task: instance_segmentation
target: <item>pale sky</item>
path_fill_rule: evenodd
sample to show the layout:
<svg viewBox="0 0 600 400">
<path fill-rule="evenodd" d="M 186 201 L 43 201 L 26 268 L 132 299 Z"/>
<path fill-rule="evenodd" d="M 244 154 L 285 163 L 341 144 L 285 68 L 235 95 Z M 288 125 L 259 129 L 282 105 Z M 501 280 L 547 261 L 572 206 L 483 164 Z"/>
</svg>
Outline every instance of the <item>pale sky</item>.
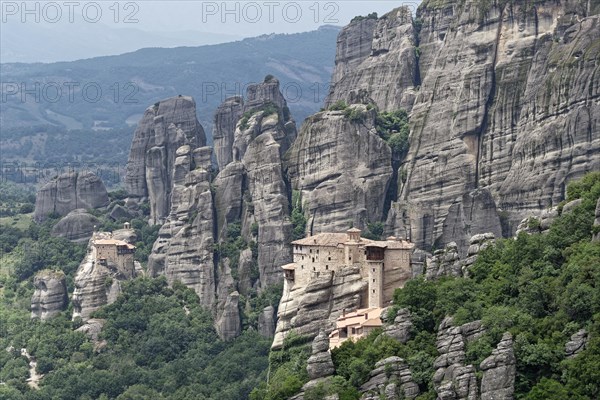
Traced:
<svg viewBox="0 0 600 400">
<path fill-rule="evenodd" d="M 346 25 L 355 16 L 377 12 L 379 16 L 397 7 L 404 5 L 409 6 L 414 12 L 420 1 L 362 1 L 354 0 L 330 1 L 302 0 L 298 1 L 280 0 L 250 1 L 175 1 L 153 0 L 125 1 L 108 0 L 94 1 L 63 0 L 55 1 L 18 1 L 0 0 L 0 62 L 44 62 L 63 61 L 129 52 L 145 47 L 163 47 L 194 46 L 227 42 L 272 33 L 293 33 L 314 30 L 323 25 Z"/>
</svg>

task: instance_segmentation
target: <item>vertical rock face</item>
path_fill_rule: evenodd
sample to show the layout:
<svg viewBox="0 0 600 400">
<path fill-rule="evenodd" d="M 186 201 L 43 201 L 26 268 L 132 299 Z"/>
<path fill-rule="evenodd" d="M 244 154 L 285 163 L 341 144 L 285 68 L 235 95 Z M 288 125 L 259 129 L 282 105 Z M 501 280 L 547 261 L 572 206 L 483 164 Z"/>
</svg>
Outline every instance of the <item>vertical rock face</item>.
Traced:
<svg viewBox="0 0 600 400">
<path fill-rule="evenodd" d="M 283 280 L 278 267 L 291 261 L 291 225 L 289 217 L 288 190 L 283 173 L 282 156 L 296 136 L 296 128 L 275 78 L 269 76 L 263 83 L 249 86 L 245 102 L 241 97 L 227 99 L 219 108 L 215 117 L 215 155 L 221 172 L 212 180 L 211 148 L 199 146 L 204 143 L 203 133 L 196 120 L 193 100 L 186 98 L 169 99 L 170 108 L 150 107 L 136 134 L 128 172 L 142 168 L 143 172 L 127 176 L 146 176 L 138 186 L 138 197 L 149 196 L 153 220 L 163 223 L 148 262 L 150 276 L 165 275 L 170 284 L 177 280 L 196 291 L 203 305 L 213 311 L 216 329 L 225 341 L 240 335 L 241 324 L 238 306 L 239 293 L 247 294 L 253 289 L 261 289 Z M 239 250 L 239 256 L 216 250 L 215 245 L 237 238 L 228 238 L 228 225 L 240 224 L 241 237 L 249 246 Z M 270 321 L 264 321 L 266 334 L 272 336 L 272 316 Z M 143 160 L 135 151 L 146 147 Z M 184 115 L 161 114 L 166 109 Z M 149 127 L 144 124 L 155 114 L 154 121 Z M 133 189 L 137 180 L 128 178 Z M 149 130 L 159 133 L 147 138 Z M 170 128 L 161 130 L 166 120 Z"/>
<path fill-rule="evenodd" d="M 273 306 L 268 306 L 263 309 L 263 312 L 259 316 L 258 323 L 259 333 L 264 337 L 270 338 L 274 336 L 276 323 L 275 322 L 275 310 Z"/>
<path fill-rule="evenodd" d="M 227 299 L 220 317 L 216 322 L 217 331 L 221 339 L 226 341 L 231 340 L 240 335 L 241 331 L 241 325 L 239 307 L 239 294 L 237 291 L 228 295 Z"/>
<path fill-rule="evenodd" d="M 598 130 L 599 103 L 593 100 L 599 92 L 596 59 L 599 50 L 589 45 L 600 36 L 598 16 L 585 18 L 585 10 L 575 2 L 544 2 L 531 9 L 517 4 L 482 9 L 473 1 L 424 2 L 417 16 L 424 22 L 419 37 L 421 87 L 411 115 L 412 134 L 410 149 L 403 168 L 407 171 L 407 184 L 400 188 L 399 199 L 408 215 L 414 240 L 421 246 L 447 242 L 450 232 L 469 225 L 469 221 L 485 221 L 484 231 L 499 233 L 498 219 L 493 216 L 494 206 L 507 214 L 513 232 L 524 211 L 542 209 L 562 201 L 566 181 L 599 167 L 600 137 L 592 133 Z M 456 215 L 457 206 L 469 211 L 470 206 L 463 196 L 475 189 L 485 189 L 491 196 L 479 207 L 472 208 L 469 219 Z M 474 229 L 467 234 L 481 233 Z"/>
<path fill-rule="evenodd" d="M 283 172 L 282 157 L 296 137 L 295 123 L 289 114 L 286 102 L 280 91 L 278 80 L 268 76 L 263 83 L 249 86 L 243 106 L 244 116 L 236 121 L 230 153 L 225 159 L 233 161 L 223 166 L 214 183 L 217 214 L 217 231 L 219 238 L 223 240 L 228 223 L 242 222 L 242 236 L 249 242 L 255 240 L 257 244 L 257 260 L 261 289 L 282 280 L 279 267 L 291 261 L 291 248 L 289 244 L 291 240 L 292 227 L 289 216 L 288 190 Z M 247 287 L 253 283 L 245 279 L 242 286 Z M 220 109 L 228 108 L 229 100 L 224 103 Z M 240 259 L 240 267 L 249 265 Z M 251 232 L 257 228 L 257 232 Z M 248 260 L 247 254 L 244 260 Z"/>
<path fill-rule="evenodd" d="M 219 107 L 216 112 L 214 119 L 213 139 L 214 147 L 214 152 L 218 168 L 221 170 L 232 161 L 233 156 L 232 149 L 236 125 L 242 114 L 243 110 L 243 98 L 240 96 L 235 96 L 225 100 Z"/>
<path fill-rule="evenodd" d="M 359 267 L 349 267 L 341 270 L 337 273 L 322 273 L 319 277 L 315 278 L 305 287 L 289 288 L 287 281 L 284 281 L 284 288 L 278 311 L 278 321 L 272 348 L 276 349 L 281 347 L 284 339 L 291 330 L 300 335 L 315 337 L 322 328 L 327 332 L 333 331 L 337 318 L 342 315 L 344 310 L 351 310 L 359 308 L 361 304 L 361 298 L 364 294 L 367 284 L 361 277 Z"/>
<path fill-rule="evenodd" d="M 357 104 L 349 107 L 364 116 L 360 121 L 348 119 L 344 111 L 330 111 L 318 113 L 305 121 L 296 141 L 286 156 L 286 163 L 293 188 L 301 191 L 305 210 L 309 217 L 307 228 L 310 234 L 345 231 L 350 226 L 364 228 L 368 222 L 375 222 L 383 219 L 385 199 L 392 175 L 391 154 L 390 148 L 374 131 L 375 112 Z"/>
<path fill-rule="evenodd" d="M 483 329 L 479 320 L 477 321 L 459 326 L 453 326 L 453 321 L 451 317 L 447 317 L 441 322 L 438 332 L 436 345 L 440 355 L 434 362 L 434 367 L 436 371 L 433 377 L 433 383 L 439 399 L 447 399 L 466 400 L 477 399 L 478 388 L 477 387 L 477 379 L 475 375 L 475 369 L 473 365 L 464 365 L 465 359 L 465 347 L 466 343 L 477 338 L 483 334 Z"/>
<path fill-rule="evenodd" d="M 400 7 L 377 19 L 370 18 L 353 21 L 341 31 L 338 37 L 336 59 L 329 95 L 326 101 L 328 107 L 340 99 L 349 103 L 359 90 L 368 90 L 379 109 L 389 111 L 400 109 L 411 110 L 415 94 L 414 88 L 419 84 L 417 59 L 415 48 L 417 40 L 409 7 Z"/>
<path fill-rule="evenodd" d="M 34 286 L 35 290 L 31 300 L 31 318 L 39 318 L 42 320 L 47 320 L 57 315 L 62 311 L 66 309 L 68 302 L 66 282 L 64 273 L 61 271 L 57 272 L 46 270 L 38 272 L 34 278 Z"/>
<path fill-rule="evenodd" d="M 210 186 L 211 174 L 211 150 L 208 146 L 193 150 L 187 144 L 177 150 L 173 174 L 173 187 L 171 195 L 171 209 L 169 215 L 159 231 L 158 238 L 153 247 L 148 263 L 148 271 L 151 276 L 165 275 L 169 283 L 178 280 L 195 291 L 201 299 L 202 304 L 208 308 L 212 308 L 215 302 L 216 279 L 214 270 L 213 249 L 214 242 L 213 233 L 214 225 L 213 202 Z"/>
<path fill-rule="evenodd" d="M 516 360 L 513 351 L 513 342 L 512 335 L 508 332 L 503 335 L 502 339 L 490 356 L 481 362 L 480 368 L 484 371 L 481 384 L 481 400 L 509 400 L 513 399 L 515 378 L 516 374 Z"/>
<path fill-rule="evenodd" d="M 93 209 L 103 207 L 108 205 L 109 201 L 106 189 L 101 179 L 91 172 L 74 172 L 62 174 L 46 184 L 40 189 L 36 195 L 36 202 L 34 214 L 34 218 L 37 222 L 41 222 L 47 218 L 48 214 L 53 213 L 63 216 L 76 209 Z"/>
<path fill-rule="evenodd" d="M 171 192 L 173 185 L 173 176 L 177 149 L 184 145 L 189 145 L 193 149 L 204 146 L 206 142 L 204 130 L 197 120 L 195 102 L 191 97 L 179 96 L 160 101 L 147 109 L 135 132 L 126 170 L 125 186 L 131 197 L 138 200 L 148 199 L 151 205 L 151 223 L 162 223 L 167 216 L 171 208 Z"/>
<path fill-rule="evenodd" d="M 312 354 L 307 361 L 307 370 L 309 378 L 313 380 L 333 375 L 334 371 L 334 367 L 330 352 L 329 351 L 329 337 L 322 329 L 314 339 L 312 345 Z"/>
<path fill-rule="evenodd" d="M 89 319 L 91 313 L 97 310 L 104 305 L 113 303 L 116 299 L 121 290 L 120 279 L 115 269 L 96 263 L 90 250 L 80 265 L 75 276 L 74 283 L 75 287 L 72 298 L 73 308 L 73 319 L 80 317 L 85 321 Z"/>
</svg>

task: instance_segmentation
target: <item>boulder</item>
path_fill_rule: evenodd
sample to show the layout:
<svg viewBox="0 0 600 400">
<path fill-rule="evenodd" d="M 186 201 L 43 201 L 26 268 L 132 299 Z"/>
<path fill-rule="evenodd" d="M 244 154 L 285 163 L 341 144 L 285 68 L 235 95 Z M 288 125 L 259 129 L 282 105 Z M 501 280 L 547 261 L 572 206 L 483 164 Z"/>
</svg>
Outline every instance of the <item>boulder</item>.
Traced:
<svg viewBox="0 0 600 400">
<path fill-rule="evenodd" d="M 66 280 L 64 273 L 61 271 L 44 270 L 37 273 L 34 278 L 33 284 L 35 289 L 31 299 L 31 318 L 39 318 L 43 321 L 54 317 L 67 308 L 68 302 Z"/>
<path fill-rule="evenodd" d="M 95 229 L 100 223 L 99 219 L 88 213 L 83 209 L 77 209 L 70 212 L 64 217 L 52 228 L 51 235 L 57 237 L 63 237 L 73 242 L 80 243 L 87 243 L 91 237 Z"/>
<path fill-rule="evenodd" d="M 503 336 L 500 342 L 489 357 L 483 360 L 479 367 L 483 371 L 483 375 L 481 383 L 481 400 L 508 400 L 513 399 L 515 378 L 516 374 L 516 360 L 513 350 L 513 342 L 512 335 L 507 332 Z"/>
</svg>

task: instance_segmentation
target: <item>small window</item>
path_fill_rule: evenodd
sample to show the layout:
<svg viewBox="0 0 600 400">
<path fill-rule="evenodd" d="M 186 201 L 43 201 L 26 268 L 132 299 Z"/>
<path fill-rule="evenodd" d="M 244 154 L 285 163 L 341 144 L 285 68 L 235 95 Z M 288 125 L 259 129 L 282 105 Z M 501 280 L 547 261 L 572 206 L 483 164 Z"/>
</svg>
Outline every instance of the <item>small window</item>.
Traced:
<svg viewBox="0 0 600 400">
<path fill-rule="evenodd" d="M 372 272 L 375 272 L 375 268 L 372 268 Z"/>
<path fill-rule="evenodd" d="M 319 249 L 318 250 L 317 248 L 316 253 L 319 254 Z"/>
<path fill-rule="evenodd" d="M 315 258 L 313 256 L 312 260 L 313 264 L 315 262 Z"/>
<path fill-rule="evenodd" d="M 326 270 L 328 270 L 328 265 L 326 265 Z"/>
<path fill-rule="evenodd" d="M 374 290 L 373 288 L 372 293 L 375 293 L 375 289 Z"/>
<path fill-rule="evenodd" d="M 331 257 L 328 257 L 328 261 L 331 261 Z"/>
<path fill-rule="evenodd" d="M 372 283 L 375 283 L 375 279 L 371 280 L 374 282 Z"/>
<path fill-rule="evenodd" d="M 312 253 L 312 249 L 310 249 L 310 253 Z"/>
<path fill-rule="evenodd" d="M 316 271 L 316 267 L 313 267 L 313 271 Z"/>
</svg>

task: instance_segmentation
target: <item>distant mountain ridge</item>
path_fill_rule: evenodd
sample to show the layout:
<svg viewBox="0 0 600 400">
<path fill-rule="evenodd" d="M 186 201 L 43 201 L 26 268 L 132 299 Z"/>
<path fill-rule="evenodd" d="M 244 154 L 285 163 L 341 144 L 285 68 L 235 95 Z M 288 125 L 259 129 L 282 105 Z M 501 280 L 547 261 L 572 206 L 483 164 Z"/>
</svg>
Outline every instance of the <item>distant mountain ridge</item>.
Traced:
<svg viewBox="0 0 600 400">
<path fill-rule="evenodd" d="M 45 149 L 48 135 L 69 136 L 68 130 L 82 131 L 75 140 L 81 142 L 84 135 L 91 136 L 81 144 L 92 150 L 103 145 L 99 137 L 102 132 L 110 133 L 119 130 L 132 131 L 148 105 L 179 94 L 193 96 L 196 100 L 199 120 L 207 129 L 208 141 L 212 143 L 211 128 L 215 111 L 225 98 L 245 93 L 248 84 L 260 82 L 270 73 L 280 78 L 282 90 L 298 123 L 311 114 L 319 110 L 327 93 L 335 56 L 336 38 L 340 28 L 333 26 L 324 26 L 315 31 L 293 34 L 279 34 L 265 35 L 234 42 L 196 47 L 160 48 L 147 48 L 116 56 L 106 56 L 69 62 L 24 64 L 20 63 L 1 64 L 0 74 L 2 97 L 2 115 L 0 119 L 2 158 L 6 160 L 16 159 L 44 161 L 56 155 Z M 49 129 L 37 129 L 42 135 L 26 133 L 36 126 L 49 126 Z M 65 149 L 66 154 L 82 154 L 81 149 Z M 121 144 L 128 148 L 132 136 L 127 136 Z M 65 140 L 65 145 L 69 147 L 73 140 Z M 100 158 L 111 154 L 96 154 Z"/>
</svg>

